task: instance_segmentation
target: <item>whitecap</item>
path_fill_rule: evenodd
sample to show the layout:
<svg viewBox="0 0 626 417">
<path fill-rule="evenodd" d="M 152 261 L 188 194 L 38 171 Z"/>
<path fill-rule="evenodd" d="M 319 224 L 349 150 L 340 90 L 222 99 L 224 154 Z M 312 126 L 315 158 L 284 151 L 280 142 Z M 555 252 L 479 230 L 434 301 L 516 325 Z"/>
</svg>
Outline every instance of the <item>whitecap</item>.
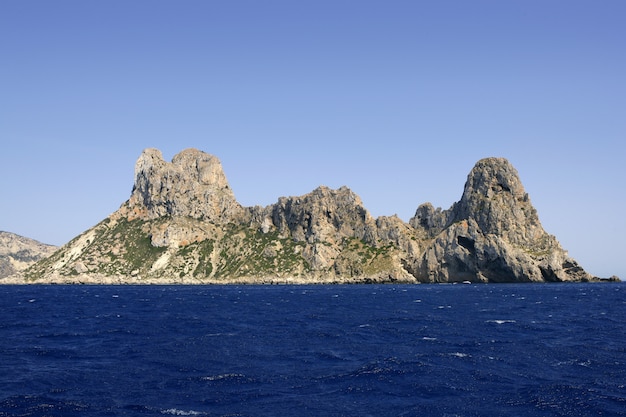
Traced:
<svg viewBox="0 0 626 417">
<path fill-rule="evenodd" d="M 207 376 L 202 378 L 202 380 L 211 381 L 215 381 L 229 379 L 234 379 L 243 378 L 244 376 L 243 374 L 235 373 L 228 373 L 226 374 L 222 374 Z"/>
<path fill-rule="evenodd" d="M 201 415 L 205 414 L 197 411 L 191 410 L 188 411 L 172 408 L 170 409 L 163 410 L 162 409 L 161 414 L 175 415 L 180 416 L 191 416 Z"/>
<path fill-rule="evenodd" d="M 448 355 L 456 357 L 461 358 L 469 357 L 470 355 L 465 353 L 457 352 L 453 352 L 455 353 L 451 353 Z"/>
<path fill-rule="evenodd" d="M 436 341 L 437 339 L 438 338 L 424 336 L 423 338 L 422 336 L 422 340 L 429 341 Z"/>
<path fill-rule="evenodd" d="M 570 366 L 575 365 L 585 367 L 590 367 L 591 365 L 591 360 L 570 359 L 570 360 L 556 362 L 553 366 L 559 366 L 566 365 Z"/>
<path fill-rule="evenodd" d="M 488 320 L 485 322 L 490 323 L 502 324 L 509 323 L 516 323 L 516 320 L 506 320 L 498 319 L 496 320 Z"/>
</svg>

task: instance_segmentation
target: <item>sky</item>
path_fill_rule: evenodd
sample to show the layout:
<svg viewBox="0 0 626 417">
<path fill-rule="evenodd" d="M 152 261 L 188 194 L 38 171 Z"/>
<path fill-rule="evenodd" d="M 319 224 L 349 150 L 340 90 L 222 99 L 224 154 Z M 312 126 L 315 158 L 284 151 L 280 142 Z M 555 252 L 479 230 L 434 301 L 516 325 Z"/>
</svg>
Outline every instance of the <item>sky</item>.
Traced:
<svg viewBox="0 0 626 417">
<path fill-rule="evenodd" d="M 446 209 L 460 199 L 468 173 L 479 159 L 492 156 L 506 157 L 516 168 L 544 227 L 587 271 L 597 276 L 626 278 L 625 148 L 626 114 L 626 2 L 619 0 L 494 0 L 490 1 L 250 0 L 119 0 L 97 1 L 0 0 L 0 188 L 0 229 L 60 246 L 116 211 L 132 192 L 135 162 L 144 148 L 159 148 L 167 161 L 183 149 L 196 148 L 219 157 L 237 200 L 245 206 L 270 205 L 281 196 L 301 196 L 321 185 L 352 188 L 373 216 L 396 214 L 407 222 L 425 201 Z"/>
</svg>

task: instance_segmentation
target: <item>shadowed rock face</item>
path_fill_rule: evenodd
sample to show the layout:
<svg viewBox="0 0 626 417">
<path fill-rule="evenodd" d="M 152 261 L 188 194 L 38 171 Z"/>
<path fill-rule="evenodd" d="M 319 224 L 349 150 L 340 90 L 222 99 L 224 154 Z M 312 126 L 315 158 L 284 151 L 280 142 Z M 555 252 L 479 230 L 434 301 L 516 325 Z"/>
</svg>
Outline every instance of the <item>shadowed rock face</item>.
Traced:
<svg viewBox="0 0 626 417">
<path fill-rule="evenodd" d="M 190 148 L 175 156 L 171 163 L 165 162 L 157 149 L 146 149 L 137 161 L 132 195 L 116 213 L 72 241 L 48 259 L 27 270 L 27 278 L 44 282 L 264 283 L 269 282 L 309 283 L 320 282 L 513 282 L 584 281 L 593 279 L 560 246 L 556 239 L 545 232 L 515 169 L 505 158 L 487 158 L 479 161 L 469 174 L 461 199 L 446 211 L 423 203 L 408 224 L 395 216 L 373 219 L 358 196 L 345 186 L 335 190 L 322 186 L 303 196 L 279 198 L 275 204 L 264 207 L 242 207 L 236 200 L 217 157 Z"/>
</svg>

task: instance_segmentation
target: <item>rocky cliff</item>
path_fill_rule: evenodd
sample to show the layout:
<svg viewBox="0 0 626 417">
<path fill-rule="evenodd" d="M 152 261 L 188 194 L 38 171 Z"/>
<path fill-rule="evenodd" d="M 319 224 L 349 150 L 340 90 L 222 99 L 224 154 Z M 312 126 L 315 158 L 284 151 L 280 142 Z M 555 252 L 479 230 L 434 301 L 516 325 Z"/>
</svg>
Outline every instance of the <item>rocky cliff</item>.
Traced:
<svg viewBox="0 0 626 417">
<path fill-rule="evenodd" d="M 322 186 L 303 196 L 281 197 L 276 203 L 266 207 L 243 207 L 237 202 L 217 157 L 189 148 L 166 163 L 157 149 L 146 149 L 138 159 L 135 170 L 135 182 L 130 198 L 111 216 L 74 239 L 51 256 L 28 269 L 23 278 L 30 282 L 162 283 L 312 283 L 383 282 L 511 282 L 588 281 L 596 279 L 584 271 L 560 246 L 556 239 L 545 232 L 516 171 L 506 159 L 489 158 L 479 161 L 469 174 L 461 199 L 447 210 L 436 209 L 429 203 L 421 205 L 407 224 L 396 216 L 373 219 L 357 195 L 345 186 L 335 190 Z"/>
<path fill-rule="evenodd" d="M 555 237 L 545 232 L 515 169 L 505 158 L 487 158 L 479 161 L 469 174 L 461 200 L 445 211 L 434 210 L 430 205 L 420 206 L 410 223 L 413 227 L 422 229 L 433 238 L 413 265 L 415 275 L 420 281 L 443 282 L 466 280 L 474 282 L 583 281 L 592 279 L 560 246 Z"/>
<path fill-rule="evenodd" d="M 24 237 L 8 232 L 0 231 L 0 280 L 12 275 L 17 274 L 24 270 L 38 261 L 52 254 L 57 248 L 55 246 L 44 244 L 35 240 Z"/>
</svg>

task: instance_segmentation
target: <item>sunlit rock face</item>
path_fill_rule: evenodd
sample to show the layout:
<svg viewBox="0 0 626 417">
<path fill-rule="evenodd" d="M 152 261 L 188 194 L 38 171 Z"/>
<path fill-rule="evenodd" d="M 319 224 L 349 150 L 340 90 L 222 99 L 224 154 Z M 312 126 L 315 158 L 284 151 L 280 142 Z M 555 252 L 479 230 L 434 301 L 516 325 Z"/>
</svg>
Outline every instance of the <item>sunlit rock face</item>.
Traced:
<svg viewBox="0 0 626 417">
<path fill-rule="evenodd" d="M 194 149 L 187 149 L 174 156 L 171 163 L 164 161 L 161 152 L 156 149 L 145 149 L 138 159 L 135 168 L 135 181 L 132 194 L 128 202 L 129 216 L 133 213 L 139 217 L 150 219 L 165 216 L 182 216 L 211 221 L 228 221 L 242 214 L 242 208 L 236 200 L 217 157 Z"/>
</svg>

